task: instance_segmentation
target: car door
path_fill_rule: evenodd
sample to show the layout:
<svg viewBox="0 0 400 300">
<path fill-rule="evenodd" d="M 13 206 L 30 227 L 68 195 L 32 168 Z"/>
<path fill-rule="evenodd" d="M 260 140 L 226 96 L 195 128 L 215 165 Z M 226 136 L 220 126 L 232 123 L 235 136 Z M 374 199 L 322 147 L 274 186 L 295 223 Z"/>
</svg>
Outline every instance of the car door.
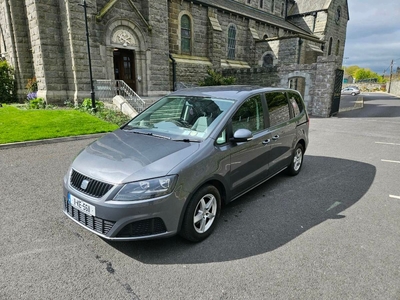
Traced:
<svg viewBox="0 0 400 300">
<path fill-rule="evenodd" d="M 286 91 L 280 91 L 278 92 L 271 92 L 265 93 L 265 96 L 268 108 L 268 114 L 267 123 L 268 131 L 271 136 L 271 144 L 270 142 L 271 149 L 269 153 L 269 159 L 270 163 L 268 173 L 271 176 L 285 168 L 290 162 L 292 151 L 294 141 L 296 137 L 296 123 L 293 121 L 291 116 L 292 112 L 288 101 Z"/>
<path fill-rule="evenodd" d="M 255 95 L 244 102 L 231 119 L 231 125 L 233 134 L 237 129 L 247 129 L 251 131 L 253 135 L 252 140 L 246 142 L 231 144 L 229 150 L 231 158 L 230 173 L 229 178 L 232 196 L 235 197 L 243 193 L 253 187 L 267 178 L 269 159 L 268 153 L 270 150 L 271 134 L 265 129 L 265 103 L 262 99 L 261 95 Z"/>
</svg>

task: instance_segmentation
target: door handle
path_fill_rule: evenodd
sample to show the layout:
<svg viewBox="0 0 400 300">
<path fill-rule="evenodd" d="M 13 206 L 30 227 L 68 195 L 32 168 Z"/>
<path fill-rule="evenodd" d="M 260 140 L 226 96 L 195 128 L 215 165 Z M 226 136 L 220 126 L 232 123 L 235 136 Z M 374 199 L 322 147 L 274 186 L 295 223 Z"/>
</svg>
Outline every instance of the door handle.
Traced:
<svg viewBox="0 0 400 300">
<path fill-rule="evenodd" d="M 278 135 L 274 135 L 276 136 L 272 137 L 273 140 L 277 140 L 281 137 Z"/>
<path fill-rule="evenodd" d="M 269 144 L 271 141 L 271 139 L 266 139 L 268 140 L 265 140 L 261 143 L 264 145 Z"/>
</svg>

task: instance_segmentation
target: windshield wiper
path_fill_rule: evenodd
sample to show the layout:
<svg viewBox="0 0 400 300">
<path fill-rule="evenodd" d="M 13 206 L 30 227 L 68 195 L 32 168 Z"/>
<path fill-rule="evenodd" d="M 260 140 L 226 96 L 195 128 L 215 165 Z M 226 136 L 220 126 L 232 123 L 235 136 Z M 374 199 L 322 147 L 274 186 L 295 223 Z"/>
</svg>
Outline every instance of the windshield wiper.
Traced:
<svg viewBox="0 0 400 300">
<path fill-rule="evenodd" d="M 172 141 L 176 141 L 189 142 L 201 142 L 200 140 L 196 140 L 184 138 L 185 139 L 172 139 Z"/>
<path fill-rule="evenodd" d="M 129 131 L 136 134 L 139 134 L 151 136 L 155 137 L 160 138 L 171 140 L 171 138 L 166 136 L 156 134 L 149 132 L 142 132 L 134 130 L 133 131 Z"/>
</svg>

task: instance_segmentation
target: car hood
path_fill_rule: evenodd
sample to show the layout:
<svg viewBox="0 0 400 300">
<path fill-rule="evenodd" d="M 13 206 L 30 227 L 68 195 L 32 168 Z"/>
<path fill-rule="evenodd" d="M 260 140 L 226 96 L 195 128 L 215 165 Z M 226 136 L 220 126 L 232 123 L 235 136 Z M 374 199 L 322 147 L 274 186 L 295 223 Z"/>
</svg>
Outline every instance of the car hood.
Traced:
<svg viewBox="0 0 400 300">
<path fill-rule="evenodd" d="M 89 177 L 106 182 L 117 184 L 167 175 L 169 171 L 182 161 L 194 153 L 199 147 L 199 143 L 193 143 L 176 141 L 124 131 L 119 129 L 109 134 L 94 142 L 84 149 L 77 157 L 72 164 L 72 168 L 81 173 Z"/>
</svg>

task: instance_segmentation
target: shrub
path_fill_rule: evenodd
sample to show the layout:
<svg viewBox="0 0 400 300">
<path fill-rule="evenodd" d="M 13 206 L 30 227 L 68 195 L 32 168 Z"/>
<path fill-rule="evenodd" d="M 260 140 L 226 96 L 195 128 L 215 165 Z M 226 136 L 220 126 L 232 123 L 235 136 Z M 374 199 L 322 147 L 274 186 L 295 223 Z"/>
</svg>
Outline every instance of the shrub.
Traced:
<svg viewBox="0 0 400 300">
<path fill-rule="evenodd" d="M 199 83 L 199 85 L 203 86 L 207 86 L 226 85 L 231 85 L 235 83 L 236 82 L 236 78 L 232 76 L 226 77 L 225 77 L 220 73 L 216 72 L 216 71 L 209 68 L 207 71 L 208 76 L 205 77 L 204 80 Z"/>
<path fill-rule="evenodd" d="M 126 123 L 131 119 L 130 117 L 124 114 L 120 111 L 117 111 L 109 109 L 102 109 L 102 110 L 95 113 L 96 116 L 101 119 L 108 122 L 121 126 Z"/>
<path fill-rule="evenodd" d="M 80 107 L 82 109 L 86 111 L 92 110 L 92 99 L 90 98 L 85 98 L 82 103 Z M 98 110 L 102 110 L 104 107 L 104 103 L 100 101 L 96 100 L 95 101 L 96 109 Z"/>
<path fill-rule="evenodd" d="M 124 124 L 130 120 L 131 118 L 127 116 L 121 112 L 106 108 L 103 102 L 96 100 L 95 105 L 96 105 L 96 109 L 94 112 L 92 109 L 92 100 L 89 98 L 85 98 L 82 103 L 78 109 L 92 114 L 105 121 L 116 124 L 120 126 Z"/>
<path fill-rule="evenodd" d="M 28 104 L 27 105 L 28 107 L 26 108 L 31 109 L 45 109 L 46 107 L 46 103 L 43 98 L 38 98 L 34 97 L 36 98 L 29 100 Z"/>
<path fill-rule="evenodd" d="M 6 103 L 10 103 L 17 102 L 17 95 L 16 84 L 14 76 L 14 71 L 12 67 L 5 61 L 0 61 L 0 102 Z"/>
</svg>

